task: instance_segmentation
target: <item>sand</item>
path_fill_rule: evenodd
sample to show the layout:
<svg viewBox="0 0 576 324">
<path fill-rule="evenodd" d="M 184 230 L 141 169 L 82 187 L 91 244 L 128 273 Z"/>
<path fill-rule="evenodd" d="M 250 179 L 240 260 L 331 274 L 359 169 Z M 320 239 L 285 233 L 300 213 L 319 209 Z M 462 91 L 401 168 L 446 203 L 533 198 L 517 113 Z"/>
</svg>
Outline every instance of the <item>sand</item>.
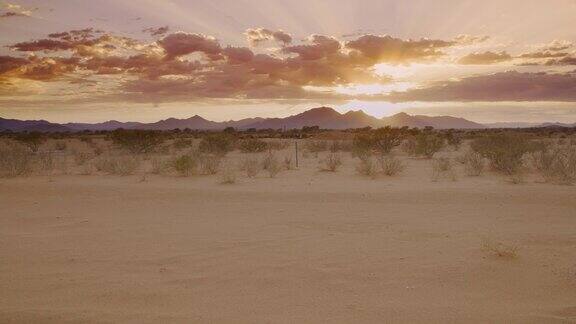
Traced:
<svg viewBox="0 0 576 324">
<path fill-rule="evenodd" d="M 576 321 L 576 187 L 527 182 L 516 186 L 493 174 L 474 179 L 460 175 L 457 181 L 430 181 L 430 161 L 410 160 L 407 172 L 397 177 L 371 180 L 355 174 L 353 161 L 348 158 L 338 173 L 318 172 L 313 158 L 305 159 L 300 170 L 282 172 L 275 180 L 262 176 L 253 180 L 240 176 L 236 185 L 220 185 L 215 176 L 185 178 L 149 176 L 142 182 L 141 176 L 57 176 L 51 180 L 43 176 L 0 180 L 0 323 L 353 323 L 412 322 L 433 323 L 492 322 L 505 323 L 567 323 Z M 517 258 L 499 257 L 482 248 L 485 241 L 518 248 Z"/>
</svg>

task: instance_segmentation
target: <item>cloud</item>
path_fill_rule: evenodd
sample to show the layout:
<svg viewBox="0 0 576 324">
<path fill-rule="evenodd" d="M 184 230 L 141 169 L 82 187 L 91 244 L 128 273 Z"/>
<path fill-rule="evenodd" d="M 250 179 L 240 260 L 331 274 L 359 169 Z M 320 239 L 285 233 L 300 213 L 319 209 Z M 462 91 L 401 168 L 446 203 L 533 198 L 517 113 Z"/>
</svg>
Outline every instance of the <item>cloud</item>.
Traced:
<svg viewBox="0 0 576 324">
<path fill-rule="evenodd" d="M 536 59 L 555 58 L 559 58 L 564 57 L 569 55 L 568 53 L 562 52 L 555 52 L 547 50 L 533 52 L 521 54 L 519 57 L 521 58 L 532 59 Z"/>
<path fill-rule="evenodd" d="M 319 35 L 313 35 L 308 38 L 308 41 L 312 44 L 297 45 L 293 46 L 285 47 L 281 50 L 285 53 L 289 53 L 298 54 L 299 58 L 303 60 L 316 60 L 332 55 L 339 53 L 341 46 L 340 42 L 335 38 Z"/>
<path fill-rule="evenodd" d="M 557 51 L 563 51 L 568 49 L 572 47 L 573 43 L 569 41 L 563 40 L 555 40 L 550 43 L 544 46 L 542 50 Z"/>
<path fill-rule="evenodd" d="M 27 9 L 23 7 L 20 5 L 9 3 L 3 3 L 1 8 L 5 10 L 5 12 L 4 13 L 0 13 L 0 18 L 22 17 L 29 17 L 32 15 L 32 11 L 37 9 L 38 8 L 32 9 Z"/>
<path fill-rule="evenodd" d="M 223 49 L 215 38 L 199 34 L 194 34 L 182 32 L 179 32 L 168 35 L 157 42 L 164 50 L 166 54 L 166 59 L 170 60 L 178 57 L 198 52 L 204 53 L 212 59 L 216 59 Z"/>
<path fill-rule="evenodd" d="M 486 102 L 505 101 L 567 101 L 572 102 L 576 101 L 576 75 L 571 73 L 556 74 L 548 73 L 522 73 L 514 71 L 464 78 L 458 81 L 451 81 L 441 82 L 426 88 L 415 89 L 404 92 L 395 92 L 385 98 L 394 101 L 429 101 L 433 102 L 456 101 L 482 101 Z"/>
<path fill-rule="evenodd" d="M 550 66 L 563 66 L 576 65 L 576 56 L 566 56 L 559 59 L 554 59 L 548 60 L 545 64 L 545 65 Z"/>
<path fill-rule="evenodd" d="M 0 56 L 0 81 L 13 87 L 18 85 L 18 79 L 42 82 L 66 82 L 71 85 L 91 84 L 93 89 L 106 88 L 107 94 L 118 100 L 158 102 L 167 101 L 197 101 L 219 99 L 321 99 L 340 100 L 354 96 L 335 93 L 335 88 L 356 85 L 381 85 L 393 82 L 392 78 L 377 73 L 376 64 L 403 64 L 435 62 L 449 53 L 451 48 L 482 41 L 485 37 L 461 36 L 449 41 L 434 39 L 404 40 L 390 36 L 363 35 L 345 42 L 328 35 L 312 35 L 301 41 L 295 42 L 277 32 L 253 28 L 251 36 L 256 43 L 267 40 L 279 42 L 283 45 L 275 50 L 232 46 L 220 43 L 215 37 L 195 33 L 175 32 L 158 35 L 155 40 L 137 40 L 89 28 L 48 34 L 47 38 L 14 44 L 9 47 L 18 54 L 14 56 Z M 572 82 L 574 76 L 562 78 L 558 75 L 498 74 L 442 83 L 402 93 L 362 96 L 367 100 L 453 100 L 499 100 L 524 94 L 529 98 L 540 96 L 554 97 L 551 88 L 544 87 L 555 81 L 554 87 L 559 91 Z M 512 60 L 511 56 L 505 52 L 472 54 L 460 60 L 466 64 L 490 64 Z M 554 57 L 550 65 L 571 64 L 567 57 Z M 570 96 L 558 92 L 555 97 L 569 100 Z M 83 96 L 96 100 L 96 93 Z"/>
<path fill-rule="evenodd" d="M 415 40 L 404 40 L 387 36 L 364 35 L 355 40 L 346 43 L 346 48 L 357 51 L 370 60 L 381 63 L 385 62 L 390 63 L 403 63 L 419 61 L 429 61 L 445 55 L 441 50 L 455 45 L 456 43 L 449 41 L 425 39 Z"/>
<path fill-rule="evenodd" d="M 482 53 L 472 53 L 465 56 L 459 59 L 458 62 L 459 64 L 468 65 L 486 65 L 499 63 L 512 60 L 512 56 L 506 52 L 495 52 L 487 51 Z"/>
<path fill-rule="evenodd" d="M 165 34 L 169 32 L 170 29 L 169 26 L 163 26 L 161 27 L 152 27 L 143 29 L 143 32 L 150 34 L 152 36 L 160 36 Z"/>
<path fill-rule="evenodd" d="M 463 34 L 454 38 L 454 42 L 455 42 L 462 45 L 472 45 L 484 42 L 490 39 L 490 37 L 488 36 L 478 36 Z"/>
<path fill-rule="evenodd" d="M 22 67 L 29 63 L 28 59 L 9 56 L 0 56 L 0 74 L 3 74 L 17 69 Z"/>
<path fill-rule="evenodd" d="M 288 45 L 288 44 L 292 43 L 293 39 L 291 35 L 281 30 L 275 31 L 263 28 L 254 28 L 250 29 L 247 29 L 245 33 L 247 40 L 251 46 L 257 46 L 261 43 L 267 41 L 275 41 L 284 45 Z"/>
</svg>

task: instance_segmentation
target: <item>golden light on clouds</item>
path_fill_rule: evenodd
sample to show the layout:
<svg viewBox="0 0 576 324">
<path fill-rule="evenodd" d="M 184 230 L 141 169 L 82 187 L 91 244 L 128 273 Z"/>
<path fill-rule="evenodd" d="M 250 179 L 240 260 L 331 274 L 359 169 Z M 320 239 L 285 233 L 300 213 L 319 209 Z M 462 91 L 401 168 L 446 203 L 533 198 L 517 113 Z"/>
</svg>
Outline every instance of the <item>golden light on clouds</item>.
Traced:
<svg viewBox="0 0 576 324">
<path fill-rule="evenodd" d="M 224 116 L 240 105 L 251 105 L 266 115 L 266 105 L 321 104 L 348 107 L 346 103 L 359 102 L 380 105 L 385 112 L 391 107 L 433 107 L 438 102 L 488 102 L 495 107 L 501 102 L 575 102 L 576 82 L 576 36 L 569 29 L 576 9 L 573 3 L 563 0 L 554 0 L 554 6 L 537 1 L 483 1 L 422 0 L 415 3 L 395 0 L 329 1 L 222 0 L 217 2 L 169 0 L 104 1 L 79 4 L 56 0 L 49 4 L 23 0 L 3 3 L 0 24 L 6 31 L 0 51 L 0 113 L 16 115 L 24 109 L 34 109 L 45 118 L 76 107 L 80 118 L 94 103 L 135 107 L 148 104 L 155 107 L 178 105 L 192 110 L 199 106 L 212 106 Z M 521 19 L 539 24 L 515 25 Z M 169 117 L 162 109 L 155 109 L 156 114 Z"/>
</svg>

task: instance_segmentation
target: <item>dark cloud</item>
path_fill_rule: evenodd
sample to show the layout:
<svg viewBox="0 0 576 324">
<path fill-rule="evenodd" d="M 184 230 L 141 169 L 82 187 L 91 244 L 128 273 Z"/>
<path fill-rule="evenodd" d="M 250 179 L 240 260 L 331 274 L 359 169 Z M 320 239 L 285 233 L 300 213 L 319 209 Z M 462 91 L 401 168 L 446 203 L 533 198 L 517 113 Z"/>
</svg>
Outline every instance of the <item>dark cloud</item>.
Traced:
<svg viewBox="0 0 576 324">
<path fill-rule="evenodd" d="M 433 102 L 454 101 L 482 101 L 486 102 L 503 101 L 576 101 L 576 75 L 569 73 L 562 74 L 540 73 L 521 73 L 513 71 L 481 76 L 470 77 L 455 81 L 441 82 L 430 87 L 411 90 L 404 92 L 395 92 L 385 98 L 395 101 L 429 101 Z"/>
<path fill-rule="evenodd" d="M 543 50 L 545 51 L 540 51 L 521 54 L 519 57 L 521 58 L 532 59 L 536 59 L 555 58 L 561 58 L 569 55 L 568 53 L 562 52 L 555 52 L 547 50 Z"/>
<path fill-rule="evenodd" d="M 559 59 L 554 59 L 548 60 L 545 64 L 545 65 L 552 66 L 561 66 L 576 65 L 576 56 L 566 56 Z"/>
<path fill-rule="evenodd" d="M 512 60 L 512 56 L 506 52 L 493 52 L 488 51 L 481 53 L 472 53 L 465 56 L 458 60 L 458 64 L 471 65 L 486 65 L 499 63 Z"/>
<path fill-rule="evenodd" d="M 169 32 L 170 29 L 169 26 L 163 26 L 161 27 L 152 27 L 144 29 L 143 32 L 150 34 L 152 36 L 160 36 L 165 34 Z"/>
<path fill-rule="evenodd" d="M 73 48 L 73 46 L 70 42 L 58 40 L 48 39 L 39 40 L 27 42 L 20 42 L 9 47 L 12 49 L 18 51 L 28 52 L 43 51 L 49 51 L 68 50 Z"/>
<path fill-rule="evenodd" d="M 364 35 L 355 40 L 346 43 L 346 48 L 358 51 L 364 56 L 375 62 L 402 63 L 418 61 L 423 61 L 432 60 L 446 54 L 440 50 L 455 45 L 455 42 L 439 40 L 422 39 L 418 40 L 404 40 L 387 36 Z"/>
<path fill-rule="evenodd" d="M 9 11 L 0 14 L 0 18 L 20 17 L 29 17 L 29 15 L 23 13 L 11 11 Z"/>
<path fill-rule="evenodd" d="M 199 34 L 195 34 L 180 32 L 179 32 L 168 35 L 157 42 L 165 50 L 167 60 L 197 52 L 200 52 L 205 54 L 212 58 L 216 58 L 221 53 L 222 49 L 220 45 L 216 39 L 212 37 Z"/>
<path fill-rule="evenodd" d="M 29 63 L 28 59 L 9 56 L 0 56 L 0 75 L 16 69 L 18 69 L 25 65 Z"/>
</svg>

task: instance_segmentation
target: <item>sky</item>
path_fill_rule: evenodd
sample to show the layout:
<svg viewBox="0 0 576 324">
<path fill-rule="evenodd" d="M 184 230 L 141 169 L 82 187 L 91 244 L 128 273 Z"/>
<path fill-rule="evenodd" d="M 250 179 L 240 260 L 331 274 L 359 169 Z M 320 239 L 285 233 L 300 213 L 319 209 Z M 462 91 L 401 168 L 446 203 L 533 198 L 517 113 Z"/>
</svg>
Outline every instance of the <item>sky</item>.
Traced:
<svg viewBox="0 0 576 324">
<path fill-rule="evenodd" d="M 217 0 L 40 0 L 0 1 L 0 118 L 43 119 L 55 122 L 99 122 L 110 120 L 151 122 L 171 117 L 186 118 L 197 114 L 211 120 L 220 121 L 253 117 L 283 117 L 321 106 L 330 106 L 342 112 L 361 109 L 377 118 L 403 112 L 426 115 L 448 115 L 467 118 L 477 122 L 576 122 L 576 0 Z"/>
</svg>

